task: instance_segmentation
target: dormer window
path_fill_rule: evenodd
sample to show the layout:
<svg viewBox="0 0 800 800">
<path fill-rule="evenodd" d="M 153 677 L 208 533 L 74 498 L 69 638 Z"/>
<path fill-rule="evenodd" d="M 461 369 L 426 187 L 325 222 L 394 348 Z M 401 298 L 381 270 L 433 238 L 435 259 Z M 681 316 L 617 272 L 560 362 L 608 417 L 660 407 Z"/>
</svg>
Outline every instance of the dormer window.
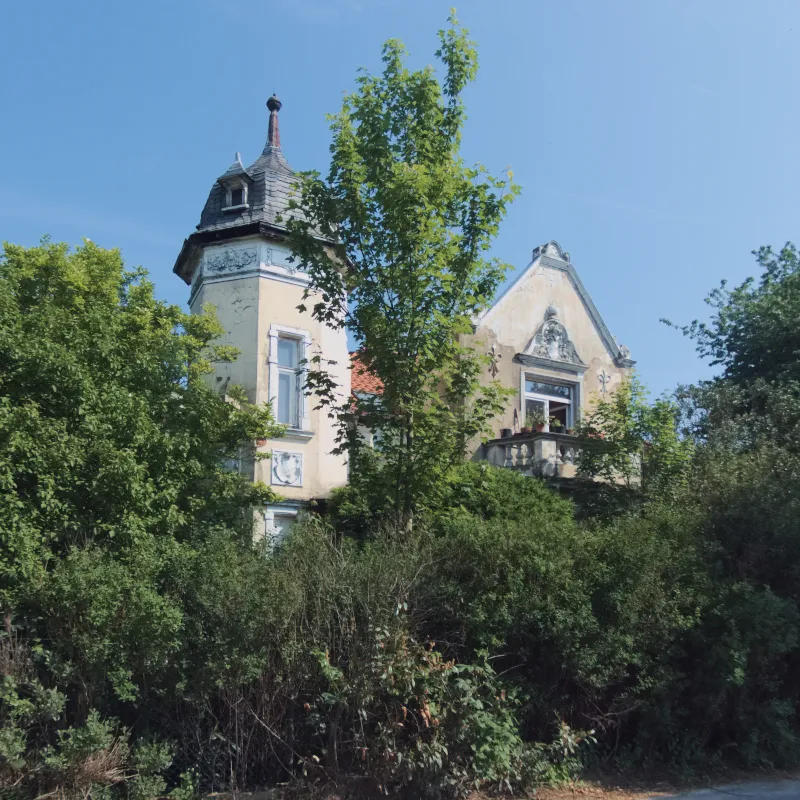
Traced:
<svg viewBox="0 0 800 800">
<path fill-rule="evenodd" d="M 220 182 L 223 192 L 221 199 L 221 210 L 224 212 L 236 210 L 240 210 L 248 208 L 249 183 L 245 177 L 236 176 L 225 178 L 224 175 Z"/>
<path fill-rule="evenodd" d="M 251 177 L 242 165 L 241 156 L 237 151 L 234 162 L 218 180 L 222 190 L 221 208 L 223 212 L 248 208 L 248 193 Z"/>
<path fill-rule="evenodd" d="M 223 184 L 224 194 L 222 211 L 236 210 L 247 208 L 248 200 L 248 186 L 246 181 L 242 180 L 235 183 L 227 182 Z"/>
</svg>

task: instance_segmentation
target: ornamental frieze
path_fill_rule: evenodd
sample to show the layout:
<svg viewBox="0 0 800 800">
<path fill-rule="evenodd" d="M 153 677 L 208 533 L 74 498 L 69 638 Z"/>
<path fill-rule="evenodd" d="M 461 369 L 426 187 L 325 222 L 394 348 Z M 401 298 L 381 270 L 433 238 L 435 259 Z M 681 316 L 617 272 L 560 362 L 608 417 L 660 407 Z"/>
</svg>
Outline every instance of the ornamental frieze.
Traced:
<svg viewBox="0 0 800 800">
<path fill-rule="evenodd" d="M 216 252 L 212 255 L 206 255 L 205 264 L 206 268 L 210 271 L 218 274 L 237 271 L 243 269 L 248 266 L 257 263 L 258 259 L 257 248 L 237 249 L 227 248 L 221 252 Z"/>
</svg>

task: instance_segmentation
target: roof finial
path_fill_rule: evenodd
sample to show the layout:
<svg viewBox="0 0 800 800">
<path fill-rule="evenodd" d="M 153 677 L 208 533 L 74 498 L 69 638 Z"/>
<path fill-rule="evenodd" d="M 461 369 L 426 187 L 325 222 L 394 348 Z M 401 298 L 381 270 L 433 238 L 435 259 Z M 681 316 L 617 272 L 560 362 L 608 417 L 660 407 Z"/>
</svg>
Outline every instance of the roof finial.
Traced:
<svg viewBox="0 0 800 800">
<path fill-rule="evenodd" d="M 278 113 L 282 106 L 281 102 L 275 93 L 268 100 L 266 104 L 270 112 L 267 145 L 280 149 L 280 136 L 278 118 Z"/>
</svg>

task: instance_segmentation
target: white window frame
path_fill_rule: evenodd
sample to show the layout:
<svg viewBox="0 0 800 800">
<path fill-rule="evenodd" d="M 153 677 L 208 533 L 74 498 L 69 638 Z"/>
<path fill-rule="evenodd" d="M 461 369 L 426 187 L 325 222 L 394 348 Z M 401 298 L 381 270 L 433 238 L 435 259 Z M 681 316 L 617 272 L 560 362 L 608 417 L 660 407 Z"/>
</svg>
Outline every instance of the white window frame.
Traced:
<svg viewBox="0 0 800 800">
<path fill-rule="evenodd" d="M 526 380 L 532 380 L 567 387 L 570 391 L 570 398 L 559 400 L 568 405 L 567 423 L 566 428 L 574 428 L 580 412 L 580 384 L 574 381 L 560 379 L 537 373 L 527 372 L 522 369 L 520 387 L 520 405 L 521 417 L 523 426 L 526 416 L 526 401 L 530 399 L 545 402 L 545 416 L 549 419 L 549 403 L 554 400 L 558 400 L 555 396 L 526 391 Z M 544 429 L 546 433 L 550 431 L 550 426 L 547 422 Z"/>
<path fill-rule="evenodd" d="M 280 338 L 296 339 L 300 344 L 299 355 L 302 363 L 298 371 L 298 376 L 304 386 L 308 369 L 308 362 L 310 355 L 311 337 L 308 331 L 282 325 L 272 324 L 269 329 L 268 384 L 269 395 L 277 420 L 278 414 L 278 392 L 280 368 L 278 362 L 278 343 Z M 289 430 L 307 432 L 311 431 L 309 411 L 309 399 L 306 392 L 300 389 L 298 400 L 298 426 L 289 426 Z"/>
<path fill-rule="evenodd" d="M 225 211 L 246 208 L 248 207 L 248 199 L 249 191 L 248 182 L 243 179 L 237 182 L 235 181 L 231 183 L 226 182 L 223 186 L 225 191 L 225 203 L 221 210 Z M 234 205 L 232 203 L 232 190 L 242 188 L 242 203 Z"/>
<path fill-rule="evenodd" d="M 280 523 L 287 523 L 291 526 L 296 523 L 299 515 L 300 509 L 296 506 L 285 504 L 278 504 L 276 505 L 269 505 L 264 508 L 263 515 L 264 526 L 263 535 L 269 546 L 276 547 L 281 543 L 287 534 L 287 530 Z"/>
</svg>

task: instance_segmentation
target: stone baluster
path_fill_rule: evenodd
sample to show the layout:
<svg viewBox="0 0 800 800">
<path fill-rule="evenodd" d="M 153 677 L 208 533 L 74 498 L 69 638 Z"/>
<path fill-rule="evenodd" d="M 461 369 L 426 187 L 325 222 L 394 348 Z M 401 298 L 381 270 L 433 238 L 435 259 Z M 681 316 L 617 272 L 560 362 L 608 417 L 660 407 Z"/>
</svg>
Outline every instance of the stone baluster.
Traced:
<svg viewBox="0 0 800 800">
<path fill-rule="evenodd" d="M 504 446 L 505 455 L 503 467 L 508 468 L 513 467 L 512 446 L 508 444 Z"/>
<path fill-rule="evenodd" d="M 515 466 L 521 469 L 524 465 L 524 459 L 525 443 L 518 443 L 516 446 L 516 453 Z"/>
</svg>

